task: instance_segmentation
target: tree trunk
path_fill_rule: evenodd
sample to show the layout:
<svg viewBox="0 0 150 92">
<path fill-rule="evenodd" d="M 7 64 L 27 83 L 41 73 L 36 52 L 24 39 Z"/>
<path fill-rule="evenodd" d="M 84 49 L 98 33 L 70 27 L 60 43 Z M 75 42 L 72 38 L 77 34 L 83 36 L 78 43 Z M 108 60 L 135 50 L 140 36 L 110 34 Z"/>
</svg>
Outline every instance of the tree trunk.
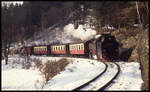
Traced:
<svg viewBox="0 0 150 92">
<path fill-rule="evenodd" d="M 8 60 L 7 51 L 7 47 L 5 45 L 4 52 L 5 62 L 6 66 L 8 64 Z"/>
<path fill-rule="evenodd" d="M 138 16 L 140 24 L 141 26 L 142 24 L 139 11 L 138 4 L 138 2 L 136 2 L 136 5 Z M 142 25 L 142 27 L 143 27 L 143 26 Z"/>
<path fill-rule="evenodd" d="M 149 16 L 149 2 L 146 2 L 146 6 L 148 14 Z"/>
</svg>

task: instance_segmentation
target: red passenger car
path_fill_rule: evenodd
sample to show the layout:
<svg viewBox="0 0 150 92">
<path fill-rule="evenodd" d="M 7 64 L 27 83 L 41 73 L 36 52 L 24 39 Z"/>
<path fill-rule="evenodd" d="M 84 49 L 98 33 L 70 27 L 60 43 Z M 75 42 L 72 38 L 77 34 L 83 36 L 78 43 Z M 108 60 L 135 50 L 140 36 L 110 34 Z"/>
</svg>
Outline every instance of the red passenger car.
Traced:
<svg viewBox="0 0 150 92">
<path fill-rule="evenodd" d="M 88 58 L 89 54 L 89 43 L 87 42 L 82 42 L 80 43 L 73 43 L 69 44 L 69 51 L 70 55 L 81 56 L 87 56 Z"/>
<path fill-rule="evenodd" d="M 34 54 L 39 55 L 46 55 L 47 53 L 47 46 L 35 46 L 33 50 L 34 52 Z"/>
<path fill-rule="evenodd" d="M 51 48 L 51 54 L 66 54 L 66 45 L 52 45 L 50 46 Z"/>
</svg>

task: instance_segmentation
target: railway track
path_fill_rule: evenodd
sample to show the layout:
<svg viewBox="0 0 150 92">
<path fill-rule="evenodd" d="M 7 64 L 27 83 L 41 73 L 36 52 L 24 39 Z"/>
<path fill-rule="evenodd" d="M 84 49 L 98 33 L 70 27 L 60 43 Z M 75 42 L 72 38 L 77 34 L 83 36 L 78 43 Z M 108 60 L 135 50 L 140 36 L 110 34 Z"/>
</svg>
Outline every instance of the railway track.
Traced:
<svg viewBox="0 0 150 92">
<path fill-rule="evenodd" d="M 84 91 L 89 90 L 97 90 L 102 91 L 112 83 L 113 81 L 118 75 L 120 71 L 120 68 L 118 64 L 110 62 L 104 64 L 106 64 L 106 67 L 104 71 L 100 74 L 91 80 L 84 84 L 79 86 L 80 87 L 78 87 L 72 90 L 74 91 L 79 90 L 77 91 L 82 90 Z M 114 70 L 110 67 L 114 67 L 116 70 L 117 68 L 117 70 L 111 78 L 107 78 L 108 75 L 111 76 L 109 75 L 111 70 Z M 106 83 L 105 83 L 101 81 L 106 81 Z"/>
<path fill-rule="evenodd" d="M 110 85 L 113 81 L 118 76 L 120 72 L 120 67 L 117 63 L 113 62 L 105 62 L 107 63 L 101 62 L 105 64 L 105 69 L 98 75 L 92 79 L 85 83 L 80 85 L 80 86 L 77 87 L 73 89 L 73 91 L 77 91 L 82 90 L 80 91 L 84 90 L 83 91 L 89 90 L 87 91 L 92 90 L 92 91 L 95 90 L 101 91 L 106 90 L 104 89 L 110 86 Z M 79 58 L 78 59 L 88 60 L 92 60 L 94 59 L 83 58 Z M 76 59 L 78 58 L 66 57 L 62 57 L 65 58 L 72 59 Z M 107 77 L 110 76 L 112 77 Z M 104 82 L 105 80 L 105 84 Z"/>
</svg>

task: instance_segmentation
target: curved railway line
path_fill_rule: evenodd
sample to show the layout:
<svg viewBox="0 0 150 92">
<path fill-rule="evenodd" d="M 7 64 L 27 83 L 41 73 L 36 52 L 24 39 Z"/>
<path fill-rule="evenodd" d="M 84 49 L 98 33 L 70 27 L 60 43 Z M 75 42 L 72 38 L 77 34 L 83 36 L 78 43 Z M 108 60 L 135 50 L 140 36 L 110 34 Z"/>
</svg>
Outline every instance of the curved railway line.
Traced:
<svg viewBox="0 0 150 92">
<path fill-rule="evenodd" d="M 105 69 L 98 75 L 92 79 L 85 83 L 80 85 L 77 87 L 71 90 L 73 91 L 77 91 L 84 90 L 82 91 L 89 90 L 96 90 L 101 91 L 105 90 L 105 88 L 109 87 L 111 83 L 112 83 L 114 79 L 117 79 L 115 78 L 119 75 L 120 71 L 120 67 L 117 63 L 113 62 L 105 62 L 107 63 L 103 62 L 101 63 L 105 64 Z M 105 77 L 105 80 L 107 76 L 112 74 L 109 73 L 111 72 L 109 71 L 114 72 L 115 68 L 116 70 L 114 74 L 111 78 L 112 79 L 108 79 L 106 80 L 110 80 L 105 83 L 101 83 L 104 79 Z M 93 60 L 95 59 L 83 58 L 77 58 L 78 59 L 82 59 L 87 60 L 85 59 L 89 60 Z M 71 57 L 61 57 L 63 58 L 74 59 L 76 58 Z M 97 88 L 97 84 L 103 84 L 101 85 L 98 87 Z M 99 82 L 95 83 L 95 81 L 97 81 Z M 101 81 L 98 81 L 99 79 Z"/>
<path fill-rule="evenodd" d="M 92 89 L 97 88 L 95 86 L 98 85 L 96 83 L 94 84 L 94 82 L 95 81 L 101 79 L 101 78 L 108 70 L 108 66 L 111 66 L 109 65 L 110 61 L 109 63 L 104 63 L 105 65 L 106 66 L 104 71 L 94 78 L 86 83 L 85 83 L 74 89 L 73 90 L 73 91 L 86 90 L 94 90 Z M 99 91 L 102 91 L 112 83 L 114 79 L 117 79 L 115 78 L 119 75 L 120 71 L 120 66 L 116 63 L 110 62 L 112 63 L 117 67 L 117 71 L 113 77 L 106 83 L 104 84 L 99 88 L 96 89 Z M 94 85 L 95 85 L 94 87 L 93 85 Z M 107 76 L 108 76 L 108 75 L 107 74 Z M 87 87 L 87 88 L 86 89 L 86 87 Z M 92 83 L 93 83 L 93 84 L 92 84 Z"/>
</svg>

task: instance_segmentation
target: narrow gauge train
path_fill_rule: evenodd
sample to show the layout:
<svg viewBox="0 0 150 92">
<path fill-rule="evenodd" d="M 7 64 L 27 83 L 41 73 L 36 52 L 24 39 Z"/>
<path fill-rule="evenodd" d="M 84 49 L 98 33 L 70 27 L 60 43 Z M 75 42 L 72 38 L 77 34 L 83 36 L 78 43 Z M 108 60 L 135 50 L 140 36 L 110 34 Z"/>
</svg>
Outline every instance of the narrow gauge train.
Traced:
<svg viewBox="0 0 150 92">
<path fill-rule="evenodd" d="M 40 55 L 55 56 L 69 56 L 76 57 L 74 56 L 81 57 L 88 57 L 89 53 L 89 49 L 88 46 L 89 42 L 88 41 L 86 42 L 71 43 L 65 44 L 53 44 L 47 45 L 43 46 L 45 45 L 32 46 L 28 46 L 24 47 L 24 53 L 27 55 Z"/>
<path fill-rule="evenodd" d="M 108 60 L 106 61 L 110 61 L 117 60 L 119 57 L 119 44 L 116 40 L 114 36 L 112 36 L 109 34 L 102 34 L 99 38 L 90 40 L 85 42 L 72 43 L 64 44 L 54 44 L 37 46 L 33 46 L 25 47 L 24 49 L 24 53 L 27 55 L 38 55 L 55 56 L 63 56 L 80 57 L 93 58 L 93 55 L 96 55 L 98 58 L 99 59 L 103 61 Z"/>
</svg>

